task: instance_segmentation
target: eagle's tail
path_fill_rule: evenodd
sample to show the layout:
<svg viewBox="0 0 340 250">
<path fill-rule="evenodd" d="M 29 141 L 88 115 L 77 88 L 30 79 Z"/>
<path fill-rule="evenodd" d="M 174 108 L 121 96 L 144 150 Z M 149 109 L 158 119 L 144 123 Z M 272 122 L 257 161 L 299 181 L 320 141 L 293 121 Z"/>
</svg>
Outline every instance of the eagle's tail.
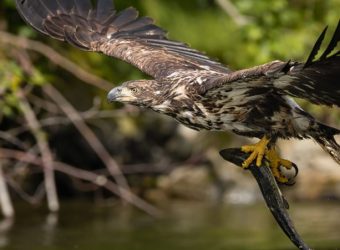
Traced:
<svg viewBox="0 0 340 250">
<path fill-rule="evenodd" d="M 334 137 L 336 135 L 340 134 L 340 130 L 337 129 L 320 123 L 317 123 L 317 129 L 313 129 L 313 132 L 310 134 L 317 143 L 328 153 L 329 153 L 332 158 L 339 164 L 340 164 L 340 146 L 336 141 Z"/>
<path fill-rule="evenodd" d="M 17 9 L 24 20 L 37 30 L 51 37 L 59 40 L 66 41 L 76 47 L 85 50 L 96 50 L 93 46 L 93 42 L 97 42 L 103 39 L 108 40 L 118 38 L 135 37 L 153 39 L 161 39 L 166 37 L 166 32 L 159 27 L 153 24 L 153 19 L 146 17 L 138 17 L 138 11 L 130 7 L 118 13 L 114 7 L 113 0 L 98 0 L 94 1 L 88 0 L 60 0 L 56 1 L 16 0 Z"/>
</svg>

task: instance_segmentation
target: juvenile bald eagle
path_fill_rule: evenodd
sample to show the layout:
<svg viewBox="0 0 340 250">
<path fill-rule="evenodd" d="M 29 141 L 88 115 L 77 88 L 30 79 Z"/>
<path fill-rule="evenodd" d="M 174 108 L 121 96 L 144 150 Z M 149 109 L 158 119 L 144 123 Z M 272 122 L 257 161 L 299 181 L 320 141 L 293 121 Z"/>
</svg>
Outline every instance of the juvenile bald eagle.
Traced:
<svg viewBox="0 0 340 250">
<path fill-rule="evenodd" d="M 153 19 L 146 17 L 138 17 L 138 12 L 132 7 L 116 13 L 112 0 L 97 0 L 95 5 L 92 0 L 16 0 L 17 9 L 25 20 L 37 30 L 53 38 L 67 42 L 83 50 L 99 52 L 126 61 L 152 77 L 153 80 L 129 81 L 113 89 L 108 95 L 109 101 L 118 101 L 148 108 L 173 117 L 183 124 L 193 129 L 232 131 L 239 135 L 262 138 L 257 144 L 242 147 L 243 151 L 251 153 L 250 157 L 243 163 L 246 168 L 255 160 L 259 167 L 264 156 L 267 158 L 278 181 L 287 182 L 286 178 L 280 171 L 280 166 L 291 168 L 292 163 L 277 156 L 274 146 L 277 138 L 312 138 L 340 164 L 340 147 L 334 139 L 334 134 L 340 134 L 339 130 L 319 123 L 310 115 L 301 109 L 290 96 L 303 98 L 317 104 L 340 106 L 340 51 L 333 52 L 340 38 L 340 22 L 337 27 L 333 37 L 323 54 L 317 60 L 315 57 L 325 36 L 326 28 L 322 33 L 305 63 L 290 61 L 275 61 L 248 69 L 233 71 L 183 43 L 169 40 L 164 30 L 154 24 Z"/>
</svg>

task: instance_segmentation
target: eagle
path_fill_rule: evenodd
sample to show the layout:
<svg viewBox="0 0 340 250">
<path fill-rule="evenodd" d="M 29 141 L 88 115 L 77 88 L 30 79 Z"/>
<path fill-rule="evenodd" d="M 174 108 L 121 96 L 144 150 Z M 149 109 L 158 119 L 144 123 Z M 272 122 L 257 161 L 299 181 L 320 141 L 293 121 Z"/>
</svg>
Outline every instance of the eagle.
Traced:
<svg viewBox="0 0 340 250">
<path fill-rule="evenodd" d="M 58 40 L 65 41 L 82 50 L 102 53 L 122 60 L 136 67 L 151 77 L 150 79 L 128 81 L 110 91 L 107 98 L 111 102 L 117 101 L 147 108 L 172 117 L 188 127 L 197 130 L 231 131 L 242 136 L 259 138 L 258 143 L 243 146 L 242 150 L 250 155 L 243 163 L 243 167 L 248 168 L 253 161 L 259 167 L 263 159 L 267 159 L 272 171 L 278 182 L 284 183 L 288 181 L 281 168 L 292 169 L 293 163 L 280 157 L 275 148 L 276 141 L 280 138 L 284 139 L 295 138 L 301 139 L 310 138 L 314 139 L 340 165 L 340 147 L 334 137 L 340 130 L 320 123 L 297 104 L 291 97 L 303 98 L 317 105 L 340 106 L 340 51 L 336 50 L 340 37 L 340 21 L 327 47 L 320 57 L 316 58 L 325 36 L 327 27 L 322 32 L 308 58 L 305 62 L 275 60 L 265 64 L 242 70 L 234 71 L 184 43 L 168 39 L 166 31 L 156 25 L 153 19 L 148 17 L 139 17 L 137 10 L 131 7 L 117 13 L 112 0 L 16 0 L 17 10 L 26 22 L 40 32 Z"/>
</svg>

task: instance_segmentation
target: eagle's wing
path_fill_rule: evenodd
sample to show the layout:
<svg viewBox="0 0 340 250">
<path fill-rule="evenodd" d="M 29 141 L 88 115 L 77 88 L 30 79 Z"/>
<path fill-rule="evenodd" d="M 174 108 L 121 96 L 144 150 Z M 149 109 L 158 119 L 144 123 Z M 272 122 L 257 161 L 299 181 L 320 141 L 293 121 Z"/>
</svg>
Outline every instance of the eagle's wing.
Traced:
<svg viewBox="0 0 340 250">
<path fill-rule="evenodd" d="M 227 73 L 232 72 L 221 64 L 210 59 L 203 54 L 182 43 L 168 40 L 164 30 L 153 24 L 153 19 L 146 17 L 138 17 L 138 13 L 134 8 L 129 8 L 117 13 L 114 7 L 112 0 L 97 0 L 94 7 L 91 0 L 16 0 L 16 5 L 19 12 L 24 19 L 32 26 L 39 31 L 47 35 L 56 39 L 65 41 L 81 49 L 91 51 L 97 51 L 123 60 L 134 65 L 147 74 L 157 79 L 162 78 L 174 72 L 179 69 L 186 70 L 210 70 L 214 72 Z"/>
<path fill-rule="evenodd" d="M 269 92 L 274 92 L 278 94 L 287 95 L 305 99 L 317 104 L 332 105 L 340 106 L 340 50 L 335 50 L 340 39 L 340 21 L 330 42 L 323 54 L 316 60 L 315 59 L 325 35 L 327 27 L 322 33 L 316 43 L 308 59 L 305 63 L 276 61 L 252 68 L 233 72 L 227 75 L 211 78 L 206 85 L 201 86 L 200 93 L 206 97 L 213 97 L 220 93 L 226 93 L 236 88 L 242 92 L 242 98 L 253 100 L 260 97 Z"/>
<path fill-rule="evenodd" d="M 278 78 L 274 83 L 274 87 L 284 91 L 286 93 L 295 97 L 303 98 L 317 104 L 334 105 L 340 106 L 340 50 L 338 49 L 334 52 L 340 40 L 340 19 L 337 26 L 337 27 L 329 44 L 320 57 L 316 61 L 314 59 L 318 52 L 325 35 L 327 27 L 324 30 L 317 41 L 306 63 L 301 64 L 292 62 L 290 67 L 285 69 L 289 71 L 284 75 Z"/>
</svg>

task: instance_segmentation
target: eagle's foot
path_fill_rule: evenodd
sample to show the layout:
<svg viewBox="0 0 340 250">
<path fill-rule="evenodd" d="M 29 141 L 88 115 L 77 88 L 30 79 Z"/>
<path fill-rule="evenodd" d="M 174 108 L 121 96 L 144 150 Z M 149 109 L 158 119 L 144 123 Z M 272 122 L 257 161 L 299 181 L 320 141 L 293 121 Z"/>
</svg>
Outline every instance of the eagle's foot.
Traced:
<svg viewBox="0 0 340 250">
<path fill-rule="evenodd" d="M 297 166 L 292 162 L 288 160 L 280 158 L 280 157 L 273 146 L 270 149 L 266 151 L 265 156 L 269 163 L 272 172 L 274 177 L 276 178 L 277 182 L 284 184 L 295 184 L 291 181 L 294 181 L 294 179 L 297 175 L 298 171 Z M 291 179 L 287 178 L 282 172 L 281 167 L 285 168 L 285 169 L 289 170 L 293 168 L 295 169 L 295 176 Z"/>
<path fill-rule="evenodd" d="M 256 166 L 260 167 L 262 165 L 262 161 L 264 156 L 268 150 L 267 151 L 267 146 L 270 141 L 265 135 L 259 142 L 253 145 L 246 145 L 241 148 L 242 151 L 246 153 L 251 153 L 251 155 L 243 162 L 242 167 L 244 168 L 248 168 L 252 162 L 256 160 Z"/>
</svg>

